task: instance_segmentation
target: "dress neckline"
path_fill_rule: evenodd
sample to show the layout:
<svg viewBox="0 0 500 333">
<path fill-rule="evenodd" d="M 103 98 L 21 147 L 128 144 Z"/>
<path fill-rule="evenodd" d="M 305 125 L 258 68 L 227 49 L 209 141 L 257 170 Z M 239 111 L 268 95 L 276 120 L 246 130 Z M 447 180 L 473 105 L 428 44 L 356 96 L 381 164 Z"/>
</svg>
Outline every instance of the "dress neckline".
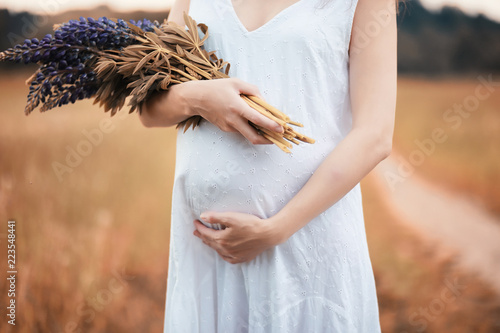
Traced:
<svg viewBox="0 0 500 333">
<path fill-rule="evenodd" d="M 286 7 L 279 12 L 269 20 L 260 26 L 252 30 L 248 30 L 242 22 L 237 14 L 232 2 L 232 0 L 226 0 L 231 10 L 233 18 L 237 23 L 241 30 L 246 34 L 251 34 L 256 33 L 262 30 L 264 30 L 269 26 L 270 26 L 276 21 L 283 15 L 287 12 L 298 6 L 300 4 L 306 0 L 300 0 Z"/>
</svg>

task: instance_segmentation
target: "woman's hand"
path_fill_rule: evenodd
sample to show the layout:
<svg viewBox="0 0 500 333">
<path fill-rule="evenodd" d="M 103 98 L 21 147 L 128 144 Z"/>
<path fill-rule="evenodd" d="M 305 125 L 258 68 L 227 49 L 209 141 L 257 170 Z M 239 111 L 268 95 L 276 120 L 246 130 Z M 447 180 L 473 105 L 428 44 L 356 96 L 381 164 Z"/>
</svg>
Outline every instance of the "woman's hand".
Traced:
<svg viewBox="0 0 500 333">
<path fill-rule="evenodd" d="M 238 79 L 232 78 L 228 79 L 207 80 L 193 81 L 184 83 L 184 89 L 181 93 L 183 98 L 194 112 L 226 132 L 239 132 L 253 144 L 271 144 L 271 142 L 258 134 L 256 129 L 249 124 L 249 121 L 255 124 L 276 132 L 283 132 L 283 127 L 260 113 L 246 104 L 239 95 L 242 94 L 260 96 L 259 91 L 257 87 Z"/>
<path fill-rule="evenodd" d="M 141 120 L 146 127 L 162 126 L 171 126 L 197 114 L 226 132 L 239 132 L 253 144 L 271 144 L 271 142 L 258 133 L 256 129 L 249 124 L 250 122 L 275 132 L 283 133 L 282 126 L 268 118 L 246 104 L 239 95 L 242 94 L 260 96 L 259 92 L 256 86 L 235 78 L 226 79 L 190 81 L 170 87 L 168 91 L 159 93 L 152 97 L 141 109 Z"/>
<path fill-rule="evenodd" d="M 269 219 L 261 219 L 255 215 L 232 212 L 205 212 L 199 217 L 205 222 L 212 224 L 218 223 L 226 227 L 222 230 L 215 230 L 207 227 L 198 220 L 194 221 L 196 230 L 192 233 L 198 237 L 207 245 L 216 251 L 226 261 L 233 264 L 247 262 L 253 260 L 257 255 L 270 248 L 283 242 L 283 235 Z"/>
</svg>

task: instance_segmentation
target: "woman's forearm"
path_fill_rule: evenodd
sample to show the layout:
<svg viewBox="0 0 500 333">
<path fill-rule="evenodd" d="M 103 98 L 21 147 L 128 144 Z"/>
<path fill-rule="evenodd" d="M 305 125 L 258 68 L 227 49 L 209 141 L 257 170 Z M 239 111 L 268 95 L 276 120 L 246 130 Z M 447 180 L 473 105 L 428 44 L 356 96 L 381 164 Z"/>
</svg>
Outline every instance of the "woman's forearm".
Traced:
<svg viewBox="0 0 500 333">
<path fill-rule="evenodd" d="M 354 129 L 346 137 L 325 159 L 303 187 L 277 214 L 270 218 L 277 238 L 278 243 L 286 241 L 289 237 L 339 200 L 361 181 L 363 177 L 373 169 L 376 165 L 390 154 L 392 138 L 382 132 L 358 130 Z"/>
<path fill-rule="evenodd" d="M 282 134 L 283 128 L 278 123 L 262 114 L 243 101 L 240 94 L 259 96 L 259 91 L 257 87 L 241 80 L 233 78 L 212 80 L 196 80 L 174 85 L 165 92 L 160 92 L 150 98 L 141 108 L 140 119 L 145 127 L 166 127 L 175 125 L 192 116 L 199 116 L 226 132 L 238 132 L 254 144 L 269 144 L 273 143 L 258 133 L 251 123 Z"/>
<path fill-rule="evenodd" d="M 167 91 L 159 92 L 151 97 L 141 106 L 140 119 L 144 126 L 149 127 L 168 127 L 173 126 L 194 115 L 193 111 L 186 102 L 181 93 L 182 88 L 181 85 L 174 85 Z"/>
</svg>

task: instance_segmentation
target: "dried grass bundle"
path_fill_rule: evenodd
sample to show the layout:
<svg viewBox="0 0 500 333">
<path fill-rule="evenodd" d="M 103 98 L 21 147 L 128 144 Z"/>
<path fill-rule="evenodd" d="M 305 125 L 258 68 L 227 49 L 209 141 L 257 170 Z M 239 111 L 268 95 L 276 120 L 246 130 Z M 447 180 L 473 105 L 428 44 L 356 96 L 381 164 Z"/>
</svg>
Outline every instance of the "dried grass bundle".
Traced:
<svg viewBox="0 0 500 333">
<path fill-rule="evenodd" d="M 139 109 L 141 105 L 154 91 L 165 90 L 172 84 L 176 84 L 192 80 L 209 80 L 223 78 L 228 78 L 230 64 L 217 57 L 214 51 L 208 52 L 203 47 L 203 43 L 208 37 L 208 27 L 203 24 L 198 24 L 188 15 L 184 14 L 187 30 L 172 22 L 166 22 L 152 32 L 145 32 L 137 27 L 132 27 L 141 44 L 127 46 L 118 54 L 107 54 L 99 59 L 95 70 L 104 83 L 97 92 L 95 102 L 103 106 L 113 114 L 122 107 L 125 100 L 130 94 L 130 112 Z M 262 114 L 275 121 L 284 127 L 284 133 L 280 134 L 252 124 L 264 136 L 286 152 L 290 152 L 291 142 L 298 145 L 299 141 L 310 143 L 314 143 L 313 139 L 296 132 L 290 125 L 303 126 L 299 123 L 291 121 L 289 117 L 256 96 L 242 95 L 243 100 L 250 106 Z M 178 124 L 177 128 L 184 128 L 185 132 L 191 125 L 193 129 L 203 120 L 197 115 Z M 200 38 L 198 26 L 204 35 Z"/>
<path fill-rule="evenodd" d="M 95 97 L 94 104 L 98 103 L 113 115 L 121 109 L 129 96 L 130 113 L 141 109 L 141 105 L 156 91 L 167 90 L 171 85 L 194 80 L 207 80 L 228 78 L 230 64 L 216 57 L 215 51 L 209 52 L 202 47 L 208 36 L 208 29 L 206 25 L 197 23 L 185 13 L 184 18 L 187 30 L 173 22 L 153 23 L 145 20 L 128 24 L 122 20 L 110 20 L 104 17 L 98 20 L 80 18 L 80 21 L 75 21 L 55 26 L 55 37 L 48 35 L 40 41 L 36 39 L 26 40 L 24 44 L 0 53 L 0 60 L 32 62 L 40 64 L 40 69 L 26 82 L 31 85 L 26 110 L 27 115 L 42 103 L 41 112 L 81 99 Z M 313 139 L 296 132 L 291 125 L 302 127 L 302 124 L 292 121 L 287 115 L 255 96 L 240 95 L 247 104 L 262 114 L 283 126 L 285 132 L 280 134 L 251 123 L 261 134 L 288 154 L 292 145 L 301 142 L 314 143 Z M 202 120 L 201 116 L 194 116 L 178 124 L 176 128 L 195 128 Z M 198 27 L 204 35 L 200 38 Z"/>
</svg>

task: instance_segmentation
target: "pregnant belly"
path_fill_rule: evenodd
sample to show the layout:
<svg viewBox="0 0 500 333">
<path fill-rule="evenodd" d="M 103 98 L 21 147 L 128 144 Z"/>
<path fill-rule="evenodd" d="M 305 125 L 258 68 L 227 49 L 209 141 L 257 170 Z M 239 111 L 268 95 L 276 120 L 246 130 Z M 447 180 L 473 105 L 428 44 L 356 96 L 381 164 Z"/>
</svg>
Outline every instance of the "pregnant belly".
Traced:
<svg viewBox="0 0 500 333">
<path fill-rule="evenodd" d="M 303 156 L 306 151 L 302 150 L 303 155 L 294 156 L 283 152 L 278 148 L 272 145 L 252 145 L 238 133 L 228 133 L 224 132 L 205 121 L 200 127 L 183 133 L 179 131 L 177 142 L 176 181 L 183 184 L 186 204 L 196 216 L 207 210 L 240 212 L 253 214 L 263 218 L 274 215 L 300 190 L 317 166 L 319 162 L 309 156 Z"/>
</svg>

